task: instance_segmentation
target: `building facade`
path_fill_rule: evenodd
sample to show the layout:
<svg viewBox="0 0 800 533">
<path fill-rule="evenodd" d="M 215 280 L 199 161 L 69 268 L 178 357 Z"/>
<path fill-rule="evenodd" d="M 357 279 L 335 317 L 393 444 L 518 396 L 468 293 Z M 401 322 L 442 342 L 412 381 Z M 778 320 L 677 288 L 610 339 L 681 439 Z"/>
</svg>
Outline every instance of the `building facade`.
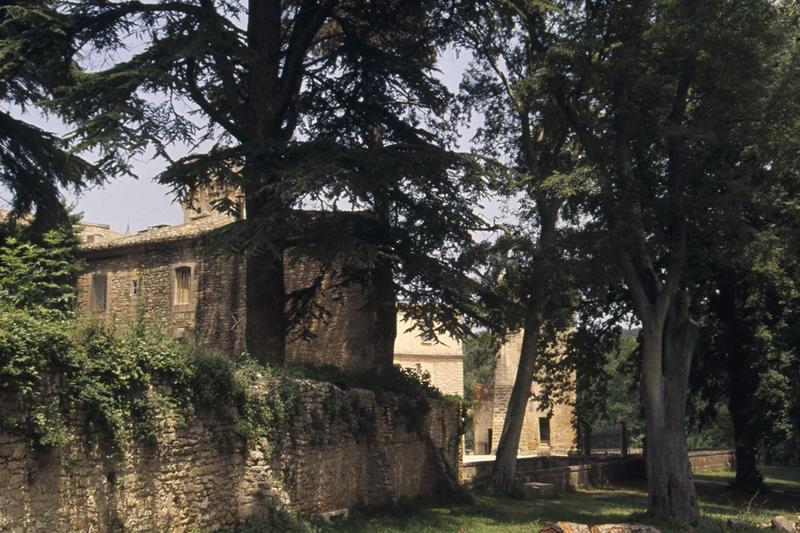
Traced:
<svg viewBox="0 0 800 533">
<path fill-rule="evenodd" d="M 176 337 L 190 337 L 233 355 L 245 352 L 246 298 L 246 266 L 243 257 L 209 252 L 205 239 L 234 220 L 230 217 L 215 213 L 205 197 L 194 207 L 184 210 L 184 224 L 173 226 L 156 226 L 133 235 L 118 235 L 102 224 L 80 223 L 78 227 L 82 240 L 79 253 L 88 266 L 78 280 L 78 310 L 85 316 L 92 316 L 109 323 L 127 323 L 138 316 Z M 309 330 L 312 335 L 302 339 L 298 331 L 289 331 L 286 353 L 288 362 L 336 367 L 349 372 L 377 371 L 393 362 L 376 360 L 374 321 L 369 313 L 367 290 L 359 283 L 338 285 L 326 273 L 316 302 L 326 310 L 325 317 L 312 321 Z M 446 394 L 463 395 L 463 371 L 460 342 L 448 337 L 430 343 L 421 338 L 418 331 L 407 331 L 412 325 L 399 318 L 394 361 L 402 366 L 428 372 L 434 385 Z M 305 290 L 317 281 L 322 270 L 312 261 L 286 261 L 285 270 L 287 293 Z"/>
<path fill-rule="evenodd" d="M 429 374 L 433 385 L 446 395 L 464 396 L 463 363 L 462 347 L 460 342 L 451 336 L 439 336 L 438 341 L 428 341 L 421 336 L 419 330 L 411 323 L 399 316 L 394 349 L 394 360 L 395 364 Z"/>
<path fill-rule="evenodd" d="M 492 454 L 496 452 L 505 419 L 508 404 L 519 364 L 523 335 L 521 331 L 509 337 L 499 350 L 495 370 L 495 381 L 492 387 L 484 387 L 477 395 L 479 400 L 475 408 L 473 419 L 474 443 L 474 453 L 479 455 Z M 535 398 L 538 386 L 534 381 L 526 410 L 518 452 L 519 455 L 535 455 L 564 454 L 575 449 L 575 432 L 572 421 L 573 415 L 573 406 L 565 403 L 555 404 L 551 410 L 543 410 Z"/>
</svg>

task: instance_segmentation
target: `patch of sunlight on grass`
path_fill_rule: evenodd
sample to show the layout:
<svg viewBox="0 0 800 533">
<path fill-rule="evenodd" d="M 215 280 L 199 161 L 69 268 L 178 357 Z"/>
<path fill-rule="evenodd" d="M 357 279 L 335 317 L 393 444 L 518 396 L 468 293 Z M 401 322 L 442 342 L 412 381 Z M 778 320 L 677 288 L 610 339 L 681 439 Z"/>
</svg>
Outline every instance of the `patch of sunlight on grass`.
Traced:
<svg viewBox="0 0 800 533">
<path fill-rule="evenodd" d="M 770 487 L 775 489 L 796 492 L 800 492 L 800 467 L 776 466 L 768 466 L 760 465 L 759 469 L 764 477 L 765 483 Z M 695 477 L 699 480 L 715 480 L 719 481 L 732 482 L 735 477 L 735 472 L 731 471 L 711 471 L 699 473 Z"/>
<path fill-rule="evenodd" d="M 428 533 L 450 532 L 458 533 L 537 533 L 546 521 L 567 521 L 591 524 L 621 522 L 634 520 L 658 526 L 665 533 L 676 533 L 686 529 L 677 529 L 669 524 L 655 523 L 644 516 L 646 497 L 643 484 L 627 484 L 611 488 L 589 489 L 538 499 L 520 500 L 475 494 L 472 503 L 441 507 L 437 506 L 399 507 L 383 511 L 355 512 L 348 521 L 338 525 L 323 527 L 324 532 L 385 533 L 411 532 Z M 754 497 L 717 487 L 699 487 L 699 494 L 704 522 L 694 532 L 740 532 L 759 531 L 756 526 L 768 524 L 772 515 L 782 513 L 792 517 L 800 511 L 800 498 Z M 736 523 L 732 528 L 728 523 L 731 519 Z"/>
</svg>

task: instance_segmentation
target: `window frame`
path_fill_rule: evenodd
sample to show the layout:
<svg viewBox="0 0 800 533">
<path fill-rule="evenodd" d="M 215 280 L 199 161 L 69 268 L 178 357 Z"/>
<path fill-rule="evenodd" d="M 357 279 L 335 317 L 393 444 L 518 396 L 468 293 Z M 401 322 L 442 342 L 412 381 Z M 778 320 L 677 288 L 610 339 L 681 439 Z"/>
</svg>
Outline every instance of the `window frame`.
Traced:
<svg viewBox="0 0 800 533">
<path fill-rule="evenodd" d="M 172 272 L 172 285 L 173 289 L 172 302 L 173 307 L 181 308 L 185 308 L 189 306 L 193 303 L 193 284 L 192 279 L 194 267 L 188 264 L 173 265 Z M 186 279 L 186 287 L 181 287 L 180 283 L 183 278 L 181 272 L 186 272 L 185 281 Z"/>
<path fill-rule="evenodd" d="M 108 272 L 104 271 L 96 271 L 91 274 L 89 282 L 89 309 L 92 314 L 105 314 L 108 309 L 109 288 L 110 282 L 109 283 L 110 276 Z M 102 303 L 97 294 L 97 280 L 103 278 L 103 292 Z"/>
<path fill-rule="evenodd" d="M 539 440 L 542 445 L 550 445 L 552 437 L 552 434 L 550 420 L 550 416 L 546 417 L 538 417 Z M 543 432 L 543 427 L 547 429 Z"/>
</svg>

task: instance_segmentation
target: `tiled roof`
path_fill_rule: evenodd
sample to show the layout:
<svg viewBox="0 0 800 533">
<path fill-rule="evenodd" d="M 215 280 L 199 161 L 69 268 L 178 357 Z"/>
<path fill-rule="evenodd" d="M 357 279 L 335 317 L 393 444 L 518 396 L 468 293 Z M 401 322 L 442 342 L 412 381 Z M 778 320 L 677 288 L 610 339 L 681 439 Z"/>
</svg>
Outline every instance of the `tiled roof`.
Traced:
<svg viewBox="0 0 800 533">
<path fill-rule="evenodd" d="M 91 243 L 82 244 L 79 249 L 86 252 L 115 249 L 141 245 L 180 241 L 201 236 L 215 229 L 231 223 L 233 219 L 228 216 L 220 214 L 213 214 L 206 217 L 198 219 L 186 224 L 158 227 L 143 231 L 132 235 L 122 236 L 118 238 Z"/>
</svg>

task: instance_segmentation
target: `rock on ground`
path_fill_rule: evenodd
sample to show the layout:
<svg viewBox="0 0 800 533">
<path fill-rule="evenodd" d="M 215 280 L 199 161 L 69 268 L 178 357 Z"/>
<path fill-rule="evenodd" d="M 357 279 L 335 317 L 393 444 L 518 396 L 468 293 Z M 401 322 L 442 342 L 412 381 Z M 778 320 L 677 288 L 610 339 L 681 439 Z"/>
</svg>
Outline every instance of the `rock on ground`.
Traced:
<svg viewBox="0 0 800 533">
<path fill-rule="evenodd" d="M 556 523 L 548 522 L 539 533 L 660 533 L 660 530 L 651 526 L 633 523 L 629 524 L 603 524 L 591 526 L 583 524 L 564 522 L 560 522 Z"/>
<path fill-rule="evenodd" d="M 800 516 L 797 523 L 793 523 L 788 519 L 783 516 L 779 515 L 772 517 L 771 524 L 773 528 L 785 533 L 796 533 L 800 532 Z"/>
</svg>

